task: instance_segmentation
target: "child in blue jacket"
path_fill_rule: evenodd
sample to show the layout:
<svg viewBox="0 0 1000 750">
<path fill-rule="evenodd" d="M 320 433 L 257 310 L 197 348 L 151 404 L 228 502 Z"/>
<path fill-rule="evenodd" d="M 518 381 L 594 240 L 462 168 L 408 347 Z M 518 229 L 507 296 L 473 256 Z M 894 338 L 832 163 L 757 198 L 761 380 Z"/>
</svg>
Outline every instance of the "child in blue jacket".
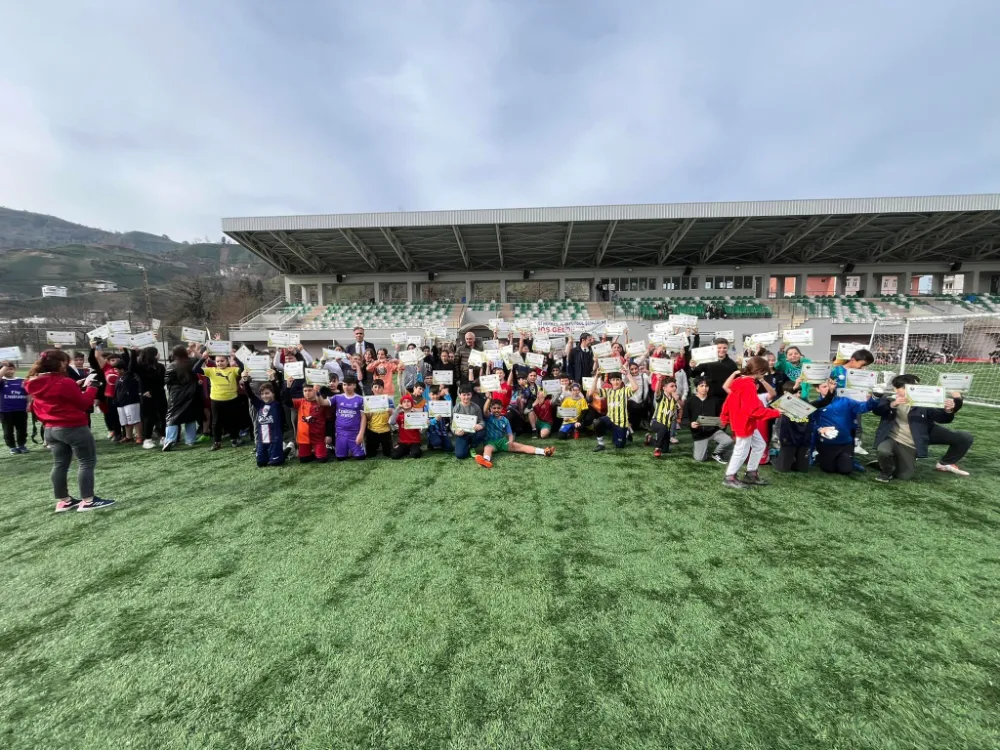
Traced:
<svg viewBox="0 0 1000 750">
<path fill-rule="evenodd" d="M 854 470 L 854 435 L 855 425 L 860 416 L 876 407 L 880 401 L 874 397 L 862 402 L 835 395 L 826 406 L 820 407 L 813 416 L 819 465 L 823 472 L 850 475 Z M 837 382 L 831 379 L 817 387 L 820 394 L 825 398 L 836 391 Z"/>
</svg>

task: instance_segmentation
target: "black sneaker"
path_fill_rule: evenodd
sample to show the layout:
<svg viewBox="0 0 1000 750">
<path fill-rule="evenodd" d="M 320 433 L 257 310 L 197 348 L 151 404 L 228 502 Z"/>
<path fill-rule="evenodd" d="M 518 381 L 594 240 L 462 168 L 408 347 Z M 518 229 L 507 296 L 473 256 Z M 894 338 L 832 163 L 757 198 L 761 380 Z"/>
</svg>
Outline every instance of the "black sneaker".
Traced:
<svg viewBox="0 0 1000 750">
<path fill-rule="evenodd" d="M 173 449 L 176 444 L 176 441 L 165 441 L 162 447 L 162 452 L 169 452 Z"/>
<path fill-rule="evenodd" d="M 887 483 L 891 482 L 893 478 L 892 475 L 886 474 L 881 472 L 876 476 L 875 481 L 882 483 Z"/>
<path fill-rule="evenodd" d="M 715 451 L 712 455 L 713 460 L 720 464 L 728 464 L 728 459 L 724 457 L 721 453 Z"/>
<path fill-rule="evenodd" d="M 231 442 L 231 446 L 235 448 L 239 447 L 243 444 L 241 440 L 232 440 Z"/>
<path fill-rule="evenodd" d="M 222 446 L 221 442 L 214 442 L 210 449 L 212 452 L 220 450 Z"/>
<path fill-rule="evenodd" d="M 605 444 L 599 443 L 594 447 L 593 452 L 597 452 L 604 451 L 606 448 Z"/>
<path fill-rule="evenodd" d="M 766 486 L 770 483 L 763 479 L 762 479 L 757 471 L 746 472 L 742 480 L 744 484 L 752 486 Z"/>
<path fill-rule="evenodd" d="M 82 503 L 78 506 L 77 511 L 82 512 L 101 509 L 111 506 L 115 504 L 115 500 L 106 499 L 95 496 L 90 503 Z"/>
<path fill-rule="evenodd" d="M 747 489 L 749 485 L 747 485 L 742 482 L 735 476 L 726 476 L 723 482 L 723 486 L 730 489 Z"/>
</svg>

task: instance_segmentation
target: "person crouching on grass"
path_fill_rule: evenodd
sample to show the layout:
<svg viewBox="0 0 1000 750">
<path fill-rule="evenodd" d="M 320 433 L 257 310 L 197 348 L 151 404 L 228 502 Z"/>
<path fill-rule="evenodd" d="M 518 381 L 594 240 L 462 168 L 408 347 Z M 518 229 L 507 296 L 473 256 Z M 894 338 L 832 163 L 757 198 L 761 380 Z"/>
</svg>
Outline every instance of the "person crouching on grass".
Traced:
<svg viewBox="0 0 1000 750">
<path fill-rule="evenodd" d="M 326 425 L 330 411 L 330 400 L 319 396 L 314 385 L 307 383 L 302 385 L 302 399 L 292 398 L 290 390 L 295 383 L 295 378 L 287 378 L 282 403 L 297 414 L 297 423 L 295 431 L 299 463 L 326 463 L 328 459 L 328 447 L 334 441 L 326 435 Z"/>
<path fill-rule="evenodd" d="M 572 382 L 561 395 L 561 407 L 565 409 L 573 408 L 576 412 L 576 419 L 564 419 L 559 430 L 560 439 L 578 439 L 580 430 L 583 425 L 583 421 L 588 409 L 588 404 L 586 399 L 583 395 L 580 383 Z"/>
<path fill-rule="evenodd" d="M 511 426 L 507 418 L 502 415 L 504 405 L 498 400 L 490 399 L 487 403 L 487 415 L 485 419 L 486 441 L 482 455 L 476 455 L 475 459 L 478 464 L 486 468 L 492 468 L 492 457 L 495 451 L 521 453 L 551 457 L 556 450 L 552 445 L 545 448 L 535 448 L 515 442 Z"/>
<path fill-rule="evenodd" d="M 404 394 L 400 400 L 400 407 L 393 412 L 390 422 L 398 426 L 398 443 L 393 449 L 391 459 L 401 459 L 405 457 L 418 458 L 422 455 L 421 446 L 422 438 L 421 429 L 406 428 L 405 423 L 405 415 L 413 410 L 413 397 L 409 394 Z"/>
<path fill-rule="evenodd" d="M 776 419 L 782 415 L 779 410 L 764 407 L 757 394 L 758 384 L 769 372 L 768 362 L 763 357 L 755 356 L 748 359 L 740 375 L 731 382 L 729 393 L 722 408 L 720 419 L 722 426 L 731 425 L 736 440 L 727 468 L 723 486 L 732 489 L 743 489 L 753 485 L 762 486 L 768 484 L 759 476 L 758 467 L 768 446 L 757 429 L 758 420 Z M 749 455 L 747 468 L 742 481 L 737 478 L 737 472 Z"/>
<path fill-rule="evenodd" d="M 604 437 L 607 432 L 611 431 L 613 443 L 616 448 L 624 448 L 630 436 L 627 407 L 628 398 L 637 390 L 638 384 L 629 372 L 629 386 L 624 386 L 621 372 L 611 372 L 608 376 L 610 388 L 597 388 L 599 379 L 595 362 L 594 379 L 588 398 L 593 402 L 595 398 L 604 399 L 607 405 L 607 414 L 594 421 L 594 427 L 597 437 L 597 445 L 594 449 L 595 453 L 606 449 Z"/>
<path fill-rule="evenodd" d="M 671 442 L 671 434 L 679 426 L 680 418 L 680 409 L 677 399 L 677 383 L 675 378 L 670 376 L 662 376 L 658 381 L 651 425 L 651 432 L 646 435 L 645 445 L 654 444 L 653 457 L 661 457 L 663 453 L 669 453 Z"/>
</svg>

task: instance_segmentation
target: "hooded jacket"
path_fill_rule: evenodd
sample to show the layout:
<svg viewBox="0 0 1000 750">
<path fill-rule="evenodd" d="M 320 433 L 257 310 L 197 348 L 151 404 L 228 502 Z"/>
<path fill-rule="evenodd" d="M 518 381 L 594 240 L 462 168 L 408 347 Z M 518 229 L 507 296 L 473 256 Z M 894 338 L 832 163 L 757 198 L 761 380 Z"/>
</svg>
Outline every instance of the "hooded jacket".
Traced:
<svg viewBox="0 0 1000 750">
<path fill-rule="evenodd" d="M 723 426 L 730 424 L 734 435 L 738 438 L 746 438 L 752 436 L 756 428 L 757 420 L 775 419 L 781 416 L 781 411 L 764 407 L 757 394 L 757 380 L 750 377 L 740 377 L 732 382 L 730 394 L 723 405 L 720 417 Z"/>
<path fill-rule="evenodd" d="M 68 428 L 89 426 L 89 413 L 92 409 L 99 390 L 91 385 L 84 393 L 72 378 L 60 373 L 44 373 L 25 381 L 25 390 L 32 398 L 32 408 L 35 415 L 48 428 Z"/>
</svg>

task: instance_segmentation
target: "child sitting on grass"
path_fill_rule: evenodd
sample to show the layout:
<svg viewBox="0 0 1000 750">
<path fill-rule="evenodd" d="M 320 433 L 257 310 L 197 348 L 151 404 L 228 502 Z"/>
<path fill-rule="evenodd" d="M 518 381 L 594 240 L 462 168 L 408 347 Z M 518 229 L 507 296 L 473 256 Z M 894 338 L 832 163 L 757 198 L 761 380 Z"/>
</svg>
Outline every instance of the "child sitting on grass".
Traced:
<svg viewBox="0 0 1000 750">
<path fill-rule="evenodd" d="M 401 459 L 405 457 L 418 458 L 422 455 L 421 446 L 422 434 L 420 429 L 405 427 L 405 418 L 408 413 L 415 411 L 413 407 L 413 397 L 407 393 L 402 396 L 399 407 L 394 411 L 390 420 L 398 429 L 398 442 L 391 453 L 392 459 Z"/>
<path fill-rule="evenodd" d="M 485 419 L 486 431 L 486 442 L 482 455 L 476 455 L 475 459 L 478 464 L 486 468 L 493 468 L 492 457 L 495 451 L 508 452 L 513 452 L 550 457 L 555 453 L 554 447 L 536 448 L 515 442 L 513 434 L 509 421 L 502 415 L 503 405 L 499 400 L 490 399 L 486 404 L 488 413 Z"/>
<path fill-rule="evenodd" d="M 708 461 L 710 442 L 715 442 L 716 446 L 712 454 L 712 459 L 720 463 L 726 463 L 723 452 L 733 444 L 733 440 L 725 431 L 714 425 L 705 425 L 700 421 L 703 417 L 719 419 L 721 407 L 718 399 L 710 394 L 710 385 L 706 378 L 701 378 L 696 381 L 694 389 L 685 402 L 683 415 L 688 419 L 691 435 L 694 442 L 694 459 L 699 462 Z"/>
<path fill-rule="evenodd" d="M 583 422 L 588 409 L 588 403 L 582 392 L 580 383 L 574 382 L 569 385 L 568 392 L 562 395 L 561 407 L 565 409 L 573 409 L 577 412 L 575 419 L 564 419 L 559 431 L 561 439 L 578 439 L 580 430 L 583 426 Z"/>
<path fill-rule="evenodd" d="M 429 417 L 428 440 L 428 450 L 441 450 L 450 453 L 455 450 L 451 438 L 451 418 L 439 415 Z M 431 386 L 430 395 L 431 402 L 444 402 L 451 403 L 450 395 L 445 386 L 436 386 Z"/>
</svg>

